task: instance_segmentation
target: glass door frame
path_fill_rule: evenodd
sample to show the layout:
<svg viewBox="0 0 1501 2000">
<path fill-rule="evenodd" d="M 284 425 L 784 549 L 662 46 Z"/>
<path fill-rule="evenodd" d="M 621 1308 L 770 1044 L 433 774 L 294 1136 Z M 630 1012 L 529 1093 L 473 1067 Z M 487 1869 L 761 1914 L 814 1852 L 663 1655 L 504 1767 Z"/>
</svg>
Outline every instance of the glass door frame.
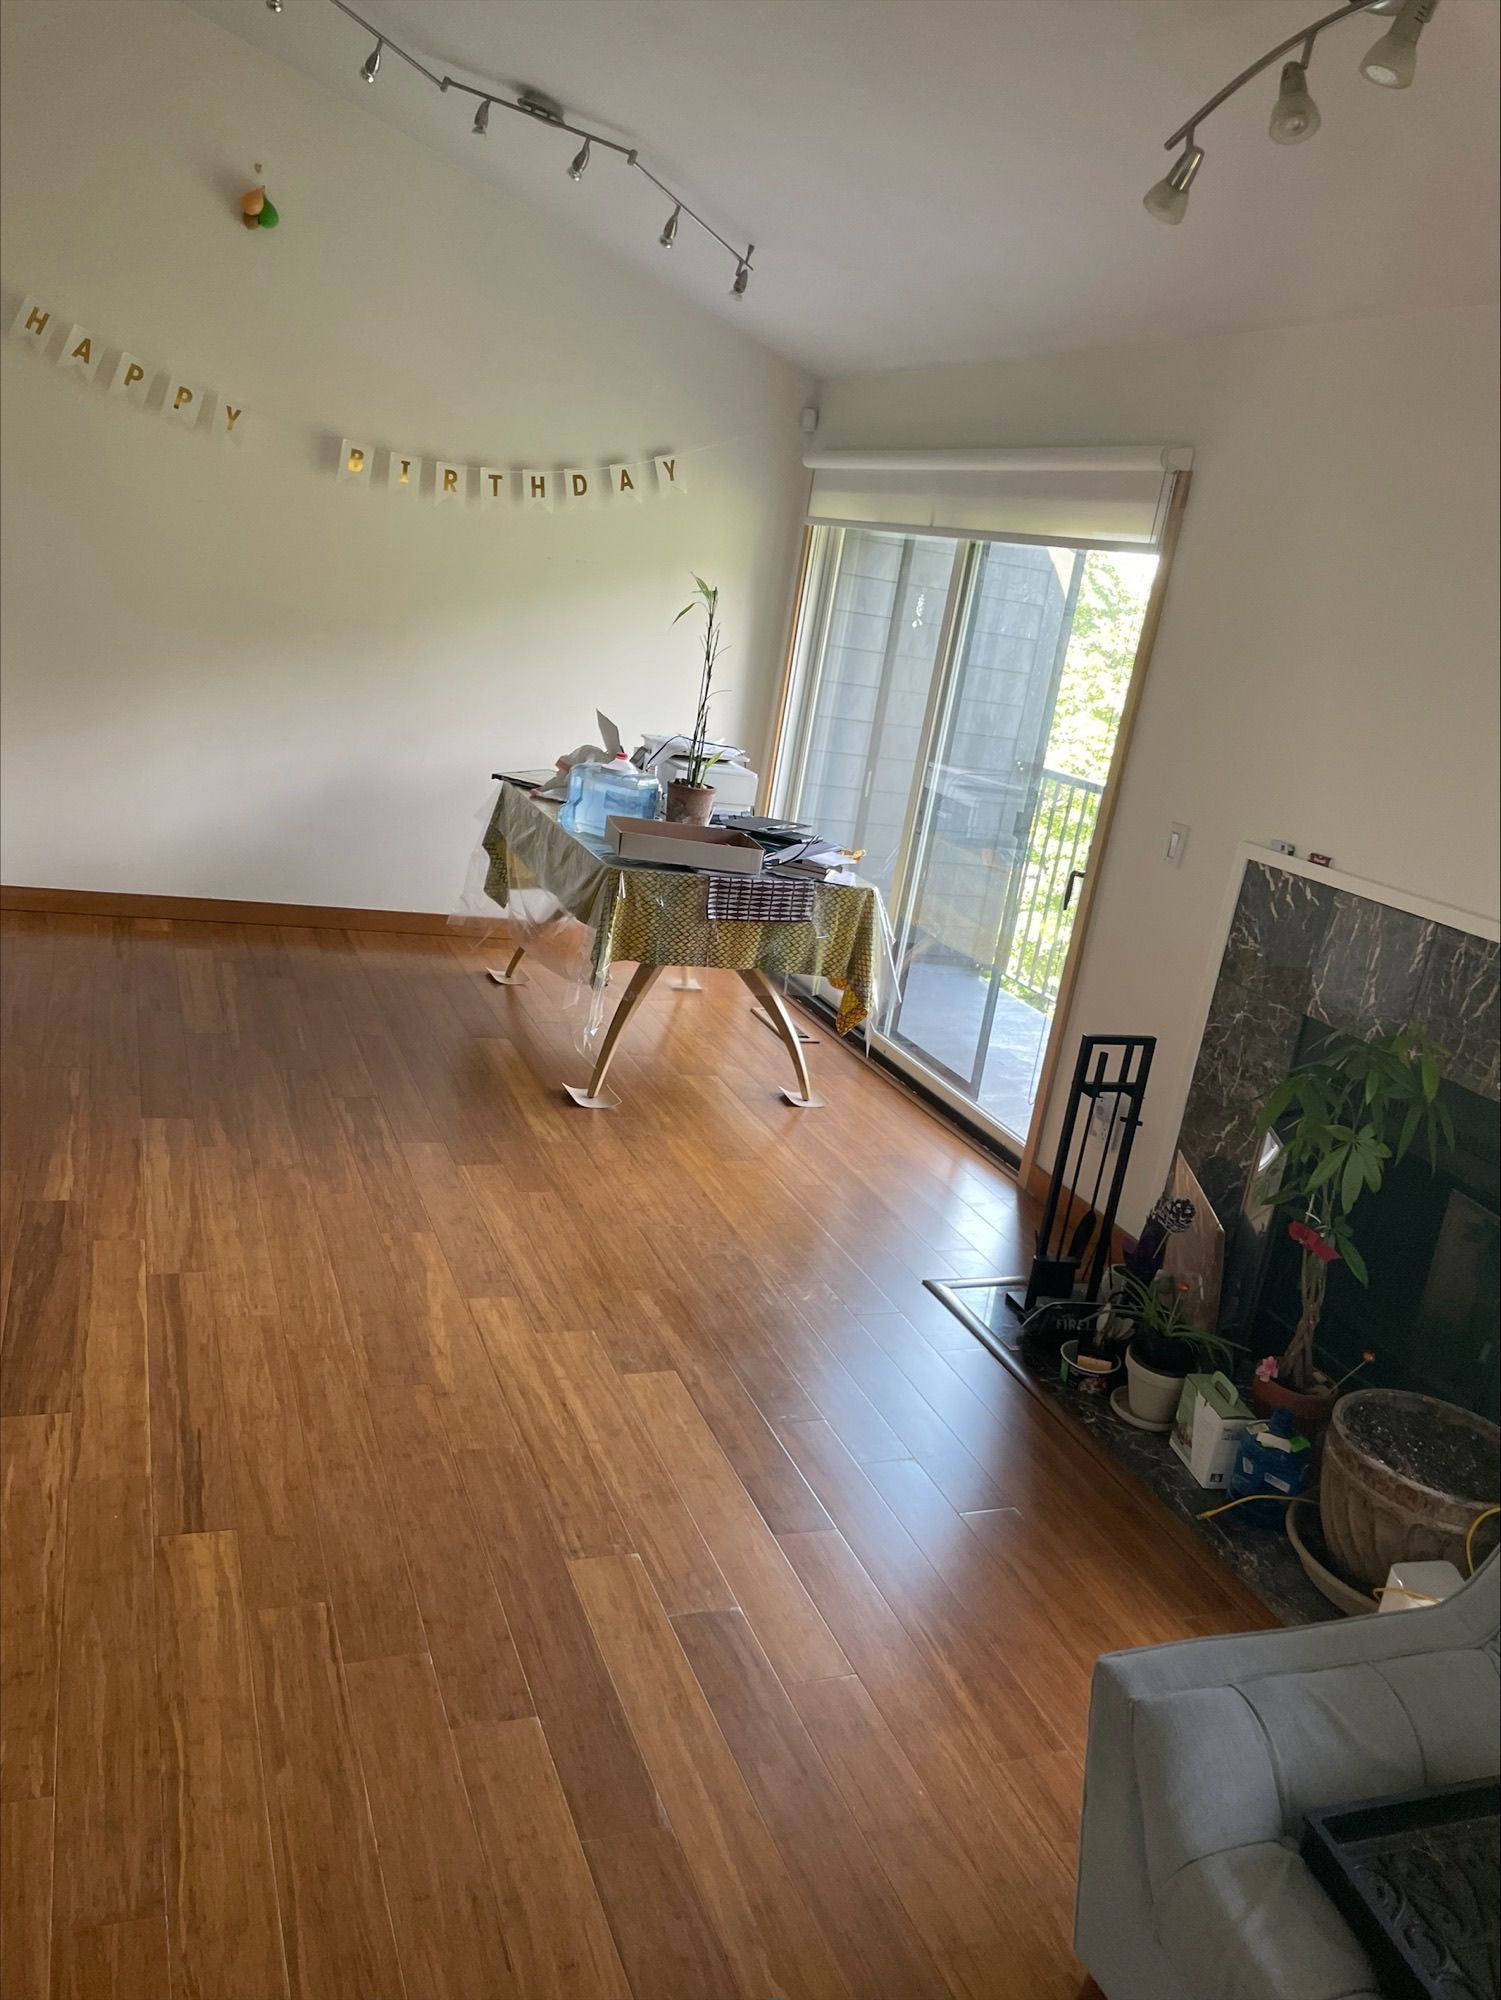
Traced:
<svg viewBox="0 0 1501 2000">
<path fill-rule="evenodd" d="M 1030 1122 L 1026 1135 L 1009 1134 L 970 1097 L 870 1023 L 867 1040 L 880 1056 L 1015 1161 L 1024 1184 L 1030 1179 L 1041 1146 L 1091 912 L 1157 631 L 1192 474 L 1178 469 L 1167 476 L 1155 542 L 1147 544 L 1054 537 L 969 537 L 875 522 L 848 524 L 875 533 L 954 540 L 956 555 L 892 884 L 890 908 L 905 912 L 894 939 L 899 964 L 901 938 L 912 926 L 910 887 L 919 877 L 918 824 L 926 775 L 954 700 L 963 660 L 965 632 L 973 611 L 980 550 L 987 539 L 1088 551 L 1155 553 L 1158 561 L 1149 592 L 1049 1026 L 1043 1043 Z M 806 527 L 765 795 L 767 810 L 778 811 L 800 790 L 806 770 L 845 525 L 819 524 Z"/>
</svg>

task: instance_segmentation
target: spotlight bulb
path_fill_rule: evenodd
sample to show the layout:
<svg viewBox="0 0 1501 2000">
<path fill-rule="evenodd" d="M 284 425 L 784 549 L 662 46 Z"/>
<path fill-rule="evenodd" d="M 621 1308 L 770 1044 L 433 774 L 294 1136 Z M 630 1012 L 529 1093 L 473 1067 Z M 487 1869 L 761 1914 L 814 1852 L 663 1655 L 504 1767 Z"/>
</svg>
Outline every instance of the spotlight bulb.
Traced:
<svg viewBox="0 0 1501 2000">
<path fill-rule="evenodd" d="M 1375 43 L 1362 60 L 1361 72 L 1369 81 L 1386 88 L 1405 88 L 1411 85 L 1415 74 L 1417 42 L 1423 28 L 1436 10 L 1437 0 L 1406 0 L 1390 30 Z"/>
<path fill-rule="evenodd" d="M 578 182 L 589 165 L 591 154 L 591 142 L 587 139 L 572 160 L 567 170 L 567 177 L 574 182 Z"/>
<path fill-rule="evenodd" d="M 1171 225 L 1179 224 L 1187 210 L 1190 187 L 1205 157 L 1203 149 L 1190 141 L 1167 175 L 1150 189 L 1143 200 L 1143 206 L 1155 219 Z"/>
<path fill-rule="evenodd" d="M 731 290 L 731 297 L 738 299 L 743 298 L 747 289 L 750 273 L 749 265 L 742 260 L 737 265 L 736 273 Z"/>
<path fill-rule="evenodd" d="M 283 0 L 265 0 L 267 10 L 279 15 L 283 10 Z"/>
<path fill-rule="evenodd" d="M 487 98 L 481 100 L 476 112 L 472 127 L 472 135 L 482 137 L 487 136 L 491 101 Z"/>
<path fill-rule="evenodd" d="M 1279 94 L 1269 122 L 1269 135 L 1274 142 L 1286 145 L 1296 144 L 1313 136 L 1321 125 L 1321 116 L 1308 90 L 1306 64 L 1300 61 L 1289 61 L 1283 66 Z"/>
<path fill-rule="evenodd" d="M 384 45 L 383 38 L 379 38 L 376 45 L 362 66 L 360 73 L 364 81 L 370 84 L 374 83 L 380 71 Z"/>
<path fill-rule="evenodd" d="M 661 247 L 672 249 L 677 236 L 681 211 L 681 204 L 677 204 L 664 227 L 659 240 Z"/>
</svg>

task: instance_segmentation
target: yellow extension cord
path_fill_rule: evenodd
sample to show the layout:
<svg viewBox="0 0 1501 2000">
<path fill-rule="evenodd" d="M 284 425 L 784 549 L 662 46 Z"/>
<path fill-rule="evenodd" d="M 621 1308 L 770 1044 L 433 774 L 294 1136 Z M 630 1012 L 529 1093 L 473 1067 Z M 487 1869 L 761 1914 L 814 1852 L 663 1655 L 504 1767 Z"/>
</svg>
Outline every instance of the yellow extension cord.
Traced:
<svg viewBox="0 0 1501 2000">
<path fill-rule="evenodd" d="M 1255 1501 L 1269 1501 L 1287 1505 L 1311 1502 L 1317 1494 L 1279 1495 L 1265 1492 L 1241 1497 L 1200 1512 L 1197 1518 L 1207 1520 L 1234 1508 Z M 1473 1549 L 1476 1532 L 1486 1520 L 1501 1515 L 1501 1506 L 1490 1506 L 1476 1515 L 1466 1533 L 1464 1547 L 1466 1575 L 1473 1575 L 1475 1568 Z M 1439 1601 L 1426 1594 L 1408 1590 L 1401 1586 L 1380 1586 L 1371 1593 L 1379 1599 L 1390 1591 L 1410 1598 L 1419 1603 L 1433 1604 Z"/>
</svg>

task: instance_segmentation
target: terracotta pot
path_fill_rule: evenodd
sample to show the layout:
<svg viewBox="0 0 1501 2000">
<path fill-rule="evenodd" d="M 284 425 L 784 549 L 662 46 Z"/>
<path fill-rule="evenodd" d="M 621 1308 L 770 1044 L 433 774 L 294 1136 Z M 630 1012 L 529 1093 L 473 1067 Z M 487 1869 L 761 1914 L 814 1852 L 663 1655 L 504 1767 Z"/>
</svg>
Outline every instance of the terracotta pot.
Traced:
<svg viewBox="0 0 1501 2000">
<path fill-rule="evenodd" d="M 1245 1391 L 1246 1399 L 1260 1416 L 1269 1418 L 1280 1408 L 1290 1412 L 1300 1433 L 1314 1442 L 1328 1423 L 1336 1405 L 1332 1387 L 1319 1392 L 1302 1392 L 1275 1381 L 1254 1378 Z"/>
<path fill-rule="evenodd" d="M 1349 1579 L 1373 1589 L 1384 1583 L 1393 1561 L 1445 1560 L 1465 1571 L 1465 1535 L 1479 1513 L 1496 1504 L 1501 1485 L 1501 1429 L 1484 1417 L 1438 1399 L 1410 1392 L 1377 1388 L 1353 1392 L 1337 1404 L 1326 1442 L 1319 1488 L 1321 1524 L 1330 1553 Z M 1465 1468 L 1451 1481 L 1469 1490 L 1447 1490 L 1445 1461 Z"/>
<path fill-rule="evenodd" d="M 716 788 L 706 785 L 692 785 L 683 780 L 671 780 L 667 786 L 666 821 L 704 826 L 710 822 Z"/>
<path fill-rule="evenodd" d="M 1182 1395 L 1185 1375 L 1169 1374 L 1149 1367 L 1140 1362 L 1132 1348 L 1128 1346 L 1125 1358 L 1128 1387 L 1127 1400 L 1131 1413 L 1145 1422 L 1167 1425 L 1173 1421 Z"/>
</svg>

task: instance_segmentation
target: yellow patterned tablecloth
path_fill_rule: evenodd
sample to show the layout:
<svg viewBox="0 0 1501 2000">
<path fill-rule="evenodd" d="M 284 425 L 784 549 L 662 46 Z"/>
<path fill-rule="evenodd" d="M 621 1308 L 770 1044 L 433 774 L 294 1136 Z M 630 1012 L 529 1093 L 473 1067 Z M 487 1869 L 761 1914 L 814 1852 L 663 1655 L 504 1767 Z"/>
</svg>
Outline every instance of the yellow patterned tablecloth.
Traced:
<svg viewBox="0 0 1501 2000">
<path fill-rule="evenodd" d="M 846 1034 L 866 1019 L 875 1004 L 882 918 L 877 890 L 867 885 L 816 885 L 811 922 L 712 920 L 707 916 L 707 876 L 701 872 L 625 863 L 598 842 L 561 827 L 555 808 L 535 800 L 516 786 L 503 784 L 482 842 L 488 861 L 485 895 L 511 920 L 516 942 L 531 949 L 553 920 L 534 907 L 537 891 L 589 932 L 588 975 L 592 984 L 602 986 L 614 961 L 823 977 L 841 992 L 837 1029 Z"/>
</svg>

